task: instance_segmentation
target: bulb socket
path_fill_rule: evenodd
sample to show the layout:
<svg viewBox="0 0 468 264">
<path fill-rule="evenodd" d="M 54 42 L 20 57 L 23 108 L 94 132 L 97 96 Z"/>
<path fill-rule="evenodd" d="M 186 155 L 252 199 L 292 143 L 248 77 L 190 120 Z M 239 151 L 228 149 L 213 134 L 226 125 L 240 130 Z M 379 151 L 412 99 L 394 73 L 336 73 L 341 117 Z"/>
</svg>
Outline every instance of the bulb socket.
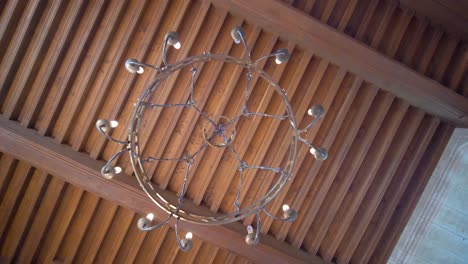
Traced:
<svg viewBox="0 0 468 264">
<path fill-rule="evenodd" d="M 297 212 L 294 210 L 290 208 L 288 209 L 283 212 L 285 221 L 292 222 L 294 222 L 297 218 Z"/>
<path fill-rule="evenodd" d="M 290 57 L 290 53 L 289 53 L 288 49 L 284 48 L 282 48 L 277 51 L 275 57 L 276 55 L 276 60 L 275 60 L 277 64 L 280 64 L 288 61 Z"/>
<path fill-rule="evenodd" d="M 324 110 L 323 106 L 319 105 L 313 105 L 308 111 L 308 115 L 312 116 L 317 118 L 318 117 L 322 115 L 323 115 L 324 111 Z"/>
<path fill-rule="evenodd" d="M 181 242 L 182 247 L 180 248 L 183 252 L 187 252 L 191 249 L 193 245 L 191 239 L 182 239 Z"/>
<path fill-rule="evenodd" d="M 127 59 L 125 63 L 125 68 L 126 68 L 128 72 L 133 73 L 137 73 L 141 74 L 144 72 L 144 68 L 141 65 L 139 61 L 133 58 L 129 58 L 131 59 Z"/>
<path fill-rule="evenodd" d="M 109 180 L 114 178 L 113 177 L 118 173 L 115 167 L 111 166 L 104 166 L 101 170 L 101 175 L 105 178 Z"/>
<path fill-rule="evenodd" d="M 245 238 L 245 242 L 250 246 L 254 246 L 258 244 L 259 243 L 259 239 L 256 235 L 255 233 L 250 233 L 248 234 L 247 234 Z"/>
<path fill-rule="evenodd" d="M 101 132 L 107 133 L 112 129 L 110 121 L 105 119 L 98 119 L 96 123 L 96 129 L 99 131 L 103 131 Z"/>
<path fill-rule="evenodd" d="M 146 217 L 144 217 L 140 218 L 137 222 L 137 225 L 138 229 L 142 230 L 143 231 L 147 231 L 147 230 L 151 225 L 152 221 Z"/>
<path fill-rule="evenodd" d="M 179 37 L 177 32 L 169 32 L 166 34 L 166 38 L 167 44 L 168 44 L 172 46 L 176 46 L 176 48 L 180 48 L 180 44 Z"/>
<path fill-rule="evenodd" d="M 235 26 L 231 31 L 231 36 L 236 44 L 239 44 L 241 41 L 245 36 L 245 32 L 242 27 L 238 26 Z"/>
<path fill-rule="evenodd" d="M 312 148 L 310 149 L 310 153 L 314 156 L 316 160 L 326 160 L 328 156 L 328 153 L 326 149 L 319 147 L 315 147 L 317 148 Z"/>
</svg>

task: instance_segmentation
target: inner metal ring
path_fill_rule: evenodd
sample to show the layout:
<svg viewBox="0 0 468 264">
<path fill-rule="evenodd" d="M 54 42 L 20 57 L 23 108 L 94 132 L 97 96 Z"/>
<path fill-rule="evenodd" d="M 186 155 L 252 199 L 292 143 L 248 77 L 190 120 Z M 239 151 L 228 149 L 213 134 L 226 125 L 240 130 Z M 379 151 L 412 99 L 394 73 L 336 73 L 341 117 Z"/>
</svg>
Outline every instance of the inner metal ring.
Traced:
<svg viewBox="0 0 468 264">
<path fill-rule="evenodd" d="M 236 129 L 234 123 L 230 123 L 231 119 L 224 116 L 220 116 L 216 124 L 212 124 L 212 123 L 206 119 L 203 128 L 203 138 L 207 144 L 213 147 L 219 148 L 223 148 L 231 145 L 236 136 Z M 210 133 L 212 135 L 207 135 Z"/>
</svg>

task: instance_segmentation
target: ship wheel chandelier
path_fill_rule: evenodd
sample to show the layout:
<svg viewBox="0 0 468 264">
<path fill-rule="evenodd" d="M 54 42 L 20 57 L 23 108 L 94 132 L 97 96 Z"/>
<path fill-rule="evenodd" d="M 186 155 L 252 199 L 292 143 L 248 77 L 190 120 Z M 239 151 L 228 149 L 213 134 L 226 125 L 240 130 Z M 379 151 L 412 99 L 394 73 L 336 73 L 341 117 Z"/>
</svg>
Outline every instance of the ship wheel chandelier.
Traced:
<svg viewBox="0 0 468 264">
<path fill-rule="evenodd" d="M 172 64 L 167 63 L 167 49 L 171 46 L 178 50 L 181 46 L 177 32 L 170 32 L 165 35 L 162 52 L 163 66 L 159 67 L 141 62 L 135 59 L 128 59 L 125 63 L 125 68 L 131 73 L 143 74 L 146 67 L 157 72 L 156 76 L 140 95 L 136 103 L 129 123 L 128 136 L 125 141 L 116 139 L 111 136 L 112 129 L 118 126 L 118 122 L 100 119 L 96 123 L 96 127 L 99 132 L 112 142 L 123 145 L 123 149 L 112 156 L 102 168 L 101 173 L 103 177 L 110 180 L 123 169 L 115 165 L 117 158 L 124 153 L 129 152 L 132 167 L 139 184 L 148 197 L 160 208 L 168 214 L 167 219 L 156 224 L 152 212 L 138 220 L 137 227 L 143 231 L 149 231 L 160 227 L 174 218 L 177 241 L 181 250 L 185 252 L 192 248 L 192 233 L 188 232 L 182 239 L 179 233 L 179 220 L 193 223 L 207 225 L 221 225 L 240 220 L 256 213 L 257 224 L 255 230 L 249 224 L 245 240 L 248 245 L 255 245 L 259 243 L 261 213 L 276 220 L 293 222 L 297 217 L 297 212 L 286 204 L 282 206 L 282 215 L 278 216 L 267 211 L 266 206 L 276 198 L 291 177 L 295 166 L 299 142 L 303 143 L 309 147 L 311 153 L 316 160 L 325 160 L 328 154 L 324 148 L 314 146 L 302 136 L 324 115 L 324 108 L 319 105 L 314 105 L 306 112 L 314 118 L 305 128 L 299 128 L 290 103 L 285 92 L 276 81 L 259 66 L 259 62 L 274 57 L 277 64 L 286 63 L 291 55 L 288 50 L 283 48 L 255 60 L 251 59 L 251 52 L 245 40 L 245 31 L 240 27 L 234 27 L 230 33 L 236 45 L 242 43 L 246 52 L 245 58 L 238 58 L 227 55 L 204 52 L 200 55 L 192 56 Z M 198 161 L 197 156 L 204 148 L 224 148 L 232 153 L 238 163 L 237 170 L 239 182 L 233 206 L 236 210 L 224 214 L 204 215 L 186 210 L 183 205 L 186 191 L 187 179 L 192 165 L 196 162 L 203 162 L 203 158 Z M 180 157 L 161 157 L 143 156 L 140 144 L 141 124 L 144 114 L 149 115 L 157 109 L 174 107 L 183 107 L 197 112 L 204 122 L 202 128 L 203 141 L 197 150 L 192 153 L 185 153 Z M 232 117 L 218 116 L 210 116 L 202 110 L 194 96 L 196 85 L 197 64 L 210 61 L 234 64 L 242 68 L 245 72 L 246 83 L 242 108 L 238 114 Z M 289 123 L 292 133 L 286 162 L 284 166 L 271 167 L 267 165 L 257 164 L 249 164 L 241 158 L 232 143 L 243 138 L 237 138 L 236 127 L 237 121 L 243 118 L 249 119 L 255 117 L 270 118 Z M 146 173 L 145 168 L 146 164 L 163 161 L 185 163 L 185 171 L 180 192 L 176 202 L 170 202 L 157 188 Z M 191 76 L 190 95 L 186 102 L 170 104 L 166 103 L 151 102 L 152 96 L 165 80 L 172 74 L 185 68 L 190 68 Z M 251 91 L 251 79 L 256 75 L 268 83 L 268 89 L 273 89 L 280 97 L 285 110 L 284 115 L 277 115 L 250 111 L 248 101 Z M 278 175 L 277 180 L 263 196 L 249 205 L 241 207 L 239 200 L 242 184 L 243 173 L 252 169 L 270 171 Z"/>
</svg>

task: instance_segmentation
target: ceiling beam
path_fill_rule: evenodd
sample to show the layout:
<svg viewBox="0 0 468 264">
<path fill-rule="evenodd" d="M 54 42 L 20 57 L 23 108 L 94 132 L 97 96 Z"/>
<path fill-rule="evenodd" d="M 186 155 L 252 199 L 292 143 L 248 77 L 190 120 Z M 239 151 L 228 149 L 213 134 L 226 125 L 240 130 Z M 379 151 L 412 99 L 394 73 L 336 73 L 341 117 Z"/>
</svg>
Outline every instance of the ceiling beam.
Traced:
<svg viewBox="0 0 468 264">
<path fill-rule="evenodd" d="M 463 39 L 468 40 L 468 15 L 466 11 L 468 10 L 468 1 L 455 1 L 427 0 L 422 3 L 420 0 L 400 0 L 401 4 L 413 10 L 417 13 L 427 17 L 435 24 L 439 24 L 443 26 L 444 29 L 454 34 L 462 36 Z"/>
<path fill-rule="evenodd" d="M 412 105 L 460 127 L 468 127 L 468 99 L 460 95 L 437 82 L 422 75 L 400 63 L 371 48 L 304 13 L 280 1 L 262 0 L 210 0 L 213 5 L 225 9 L 237 15 L 244 17 L 252 23 L 296 43 L 301 47 L 312 52 L 348 69 L 352 72 L 361 76 L 366 80 L 391 93 L 405 100 Z"/>
<path fill-rule="evenodd" d="M 150 212 L 154 213 L 156 219 L 161 221 L 167 219 L 167 213 L 157 207 L 145 194 L 140 188 L 135 178 L 128 175 L 118 175 L 112 180 L 107 180 L 102 177 L 99 170 L 104 163 L 93 159 L 84 153 L 80 153 L 65 145 L 59 144 L 51 138 L 42 136 L 34 130 L 21 127 L 19 123 L 0 117 L 0 152 L 9 154 L 21 160 L 28 162 L 52 175 L 101 197 L 137 212 L 144 214 Z M 250 259 L 256 263 L 326 263 L 318 257 L 313 256 L 288 244 L 277 240 L 270 236 L 262 235 L 260 244 L 254 247 L 248 246 L 245 242 L 245 228 L 238 222 L 220 226 L 199 225 L 181 222 L 181 228 L 190 231 L 199 238 L 212 244 L 229 250 L 237 254 Z M 196 206 L 187 201 L 184 208 L 191 210 L 203 211 L 209 214 L 208 208 Z M 170 200 L 178 200 L 173 192 L 163 191 L 166 198 Z M 173 227 L 174 221 L 167 223 Z"/>
</svg>

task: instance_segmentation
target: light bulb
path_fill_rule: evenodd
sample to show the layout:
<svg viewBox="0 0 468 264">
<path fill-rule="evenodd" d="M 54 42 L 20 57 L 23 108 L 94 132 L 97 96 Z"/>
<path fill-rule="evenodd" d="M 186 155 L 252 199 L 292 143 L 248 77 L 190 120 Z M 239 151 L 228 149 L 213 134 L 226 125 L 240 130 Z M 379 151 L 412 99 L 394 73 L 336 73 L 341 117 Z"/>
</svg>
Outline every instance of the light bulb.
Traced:
<svg viewBox="0 0 468 264">
<path fill-rule="evenodd" d="M 245 33 L 243 29 L 239 26 L 235 27 L 234 27 L 231 32 L 231 36 L 233 39 L 235 43 L 235 44 L 239 44 L 241 41 L 241 40 L 245 35 Z"/>
<path fill-rule="evenodd" d="M 290 53 L 289 53 L 288 49 L 282 48 L 277 51 L 275 56 L 276 58 L 275 62 L 278 64 L 280 64 L 288 61 L 290 57 Z"/>
<path fill-rule="evenodd" d="M 114 168 L 115 175 L 116 174 L 118 174 L 122 172 L 122 168 L 118 166 Z"/>
<path fill-rule="evenodd" d="M 151 221 L 154 219 L 154 214 L 152 213 L 148 213 L 150 214 L 147 214 L 146 218 Z"/>
<path fill-rule="evenodd" d="M 286 211 L 290 209 L 290 207 L 286 204 L 285 203 L 282 207 L 283 211 Z"/>
<path fill-rule="evenodd" d="M 254 230 L 252 226 L 250 224 L 247 228 L 247 232 L 250 234 L 254 232 Z"/>
<path fill-rule="evenodd" d="M 185 237 L 186 239 L 191 240 L 193 236 L 194 235 L 190 232 L 188 232 Z"/>
<path fill-rule="evenodd" d="M 326 149 L 318 147 L 314 147 L 310 148 L 310 153 L 314 156 L 316 160 L 326 160 L 328 156 L 328 153 Z"/>
<path fill-rule="evenodd" d="M 110 127 L 114 128 L 118 126 L 119 122 L 118 124 L 118 121 L 116 121 L 112 120 L 111 122 L 110 120 Z"/>
<path fill-rule="evenodd" d="M 137 71 L 138 74 L 140 74 L 144 73 L 144 68 L 141 66 L 140 65 Z"/>
<path fill-rule="evenodd" d="M 314 105 L 309 109 L 308 110 L 308 115 L 316 117 L 316 118 L 320 116 L 324 113 L 324 109 L 323 106 L 319 105 Z"/>
<path fill-rule="evenodd" d="M 180 49 L 181 47 L 181 43 L 179 42 L 176 43 L 172 46 L 176 49 Z"/>
</svg>

